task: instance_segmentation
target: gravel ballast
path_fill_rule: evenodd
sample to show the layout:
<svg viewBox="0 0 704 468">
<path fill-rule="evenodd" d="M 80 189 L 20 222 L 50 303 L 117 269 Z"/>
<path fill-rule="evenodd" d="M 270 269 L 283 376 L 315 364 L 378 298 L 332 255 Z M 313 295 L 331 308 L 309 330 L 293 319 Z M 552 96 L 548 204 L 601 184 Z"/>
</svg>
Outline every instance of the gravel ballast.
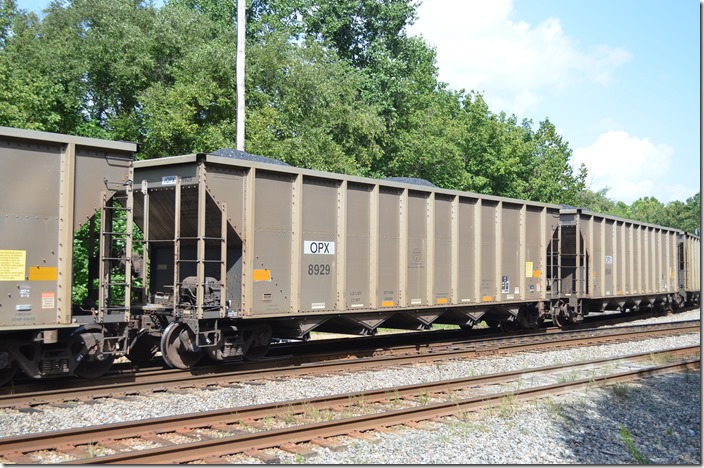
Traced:
<svg viewBox="0 0 704 468">
<path fill-rule="evenodd" d="M 631 383 L 589 388 L 568 394 L 450 418 L 441 423 L 433 423 L 434 430 L 398 429 L 396 433 L 375 433 L 376 442 L 341 437 L 348 449 L 340 453 L 313 446 L 318 455 L 304 460 L 288 453 L 276 451 L 282 462 L 302 462 L 316 464 L 348 463 L 359 464 L 381 463 L 404 464 L 440 463 L 482 464 L 493 463 L 591 463 L 605 464 L 618 463 L 701 464 L 701 384 L 699 371 L 654 377 Z M 128 400 L 104 399 L 95 404 L 78 404 L 70 407 L 39 406 L 40 412 L 29 413 L 6 409 L 0 410 L 0 437 L 141 419 L 326 395 L 509 371 L 612 356 L 640 353 L 700 344 L 700 334 L 681 336 L 546 352 L 527 352 L 509 356 L 487 357 L 358 372 L 353 375 L 335 375 L 264 382 L 255 385 L 243 383 L 241 388 L 225 388 L 213 390 L 194 390 L 188 394 L 162 393 L 132 397 Z M 635 322 L 630 324 L 699 319 L 700 310 Z"/>
</svg>

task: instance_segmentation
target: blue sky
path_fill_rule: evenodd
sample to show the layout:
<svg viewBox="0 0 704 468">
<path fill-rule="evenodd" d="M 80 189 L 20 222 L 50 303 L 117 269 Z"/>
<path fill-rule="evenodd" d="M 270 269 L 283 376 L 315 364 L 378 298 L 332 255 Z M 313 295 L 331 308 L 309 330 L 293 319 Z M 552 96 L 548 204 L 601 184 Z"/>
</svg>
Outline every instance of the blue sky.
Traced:
<svg viewBox="0 0 704 468">
<path fill-rule="evenodd" d="M 408 32 L 412 35 L 420 35 L 437 49 L 439 78 L 452 88 L 481 91 L 492 110 L 530 119 L 536 124 L 547 117 L 553 122 L 574 151 L 574 163 L 584 163 L 588 166 L 590 187 L 595 190 L 610 186 L 608 197 L 630 203 L 643 196 L 654 196 L 663 202 L 686 199 L 700 190 L 701 171 L 700 118 L 700 1 L 696 0 L 424 0 L 418 10 L 418 19 Z M 18 0 L 19 8 L 37 11 L 49 5 L 50 0 Z"/>
<path fill-rule="evenodd" d="M 654 196 L 661 201 L 683 200 L 699 191 L 701 166 L 700 143 L 700 0 L 423 0 L 416 23 L 408 32 L 421 35 L 437 49 L 440 80 L 447 82 L 451 88 L 482 91 L 491 109 L 534 120 L 535 125 L 547 116 L 574 150 L 574 161 L 588 165 L 591 189 L 609 188 L 608 197 L 629 203 L 643 196 Z"/>
</svg>

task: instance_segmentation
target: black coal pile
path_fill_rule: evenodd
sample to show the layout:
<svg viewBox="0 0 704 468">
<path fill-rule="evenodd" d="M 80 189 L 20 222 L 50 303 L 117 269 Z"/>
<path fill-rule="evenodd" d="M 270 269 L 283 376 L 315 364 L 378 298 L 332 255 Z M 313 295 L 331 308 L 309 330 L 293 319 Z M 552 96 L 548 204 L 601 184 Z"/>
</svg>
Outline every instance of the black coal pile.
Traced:
<svg viewBox="0 0 704 468">
<path fill-rule="evenodd" d="M 251 161 L 256 162 L 273 164 L 287 166 L 291 165 L 282 161 L 262 156 L 252 154 L 247 152 L 229 148 L 222 148 L 210 153 L 218 156 Z"/>
<path fill-rule="evenodd" d="M 401 177 L 390 177 L 383 180 L 394 182 L 411 184 L 424 186 L 434 188 L 438 188 L 436 185 L 424 179 L 417 178 Z"/>
</svg>

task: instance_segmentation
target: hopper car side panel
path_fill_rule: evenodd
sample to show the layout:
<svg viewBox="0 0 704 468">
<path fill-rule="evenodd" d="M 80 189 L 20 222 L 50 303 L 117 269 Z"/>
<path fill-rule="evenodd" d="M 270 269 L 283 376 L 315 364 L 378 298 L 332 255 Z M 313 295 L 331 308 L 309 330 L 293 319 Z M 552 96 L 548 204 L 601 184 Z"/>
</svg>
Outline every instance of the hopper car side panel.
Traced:
<svg viewBox="0 0 704 468">
<path fill-rule="evenodd" d="M 684 233 L 681 239 L 682 249 L 680 250 L 681 254 L 680 268 L 683 274 L 682 287 L 688 298 L 695 298 L 698 302 L 700 295 L 701 274 L 700 269 L 701 249 L 700 238 L 689 233 Z"/>
<path fill-rule="evenodd" d="M 222 289 L 227 299 L 214 318 L 270 319 L 274 326 L 295 329 L 286 333 L 297 337 L 313 329 L 370 333 L 382 324 L 402 328 L 428 328 L 434 321 L 470 325 L 488 311 L 500 312 L 504 318 L 515 317 L 524 304 L 534 305 L 547 299 L 546 259 L 549 237 L 556 226 L 560 207 L 503 198 L 478 196 L 463 193 L 250 162 L 209 155 L 194 155 L 136 163 L 135 179 L 138 186 L 144 180 L 152 203 L 163 197 L 159 209 L 149 211 L 149 239 L 154 243 L 150 257 L 159 262 L 152 270 L 151 288 L 178 289 L 189 276 L 199 285 L 211 279 L 228 287 Z M 218 232 L 221 208 L 227 210 L 227 274 L 224 282 L 215 264 L 200 273 L 193 267 L 181 266 L 178 273 L 168 266 L 168 258 L 173 255 L 173 265 L 199 260 L 194 238 L 189 251 L 184 240 L 174 248 L 174 218 L 179 218 L 182 238 L 199 237 L 194 220 L 203 217 L 203 223 Z M 181 190 L 181 207 L 176 205 L 174 190 Z M 136 213 L 143 213 L 138 196 Z M 197 201 L 200 191 L 207 201 Z M 203 216 L 199 206 L 207 207 Z"/>
<path fill-rule="evenodd" d="M 560 227 L 553 237 L 553 243 L 558 243 L 559 254 L 557 279 L 560 283 L 558 296 L 553 298 L 553 307 L 560 303 L 573 309 L 578 317 L 594 311 L 652 308 L 663 310 L 675 309 L 681 302 L 689 302 L 678 281 L 679 272 L 685 269 L 681 259 L 686 253 L 687 241 L 681 242 L 682 232 L 674 229 L 603 215 L 580 209 L 564 209 L 561 213 Z M 678 251 L 678 242 L 683 246 Z"/>
<path fill-rule="evenodd" d="M 130 184 L 132 156 L 137 150 L 136 144 L 0 127 L 0 228 L 0 382 L 9 381 L 20 368 L 30 377 L 41 377 L 72 372 L 88 375 L 98 368 L 110 366 L 115 344 L 98 345 L 105 333 L 104 323 L 112 323 L 110 333 L 116 336 L 124 335 L 129 317 L 129 303 L 124 303 L 119 310 L 110 309 L 112 289 L 116 281 L 113 277 L 113 253 L 102 247 L 88 268 L 97 274 L 96 262 L 100 264 L 103 279 L 96 290 L 93 283 L 85 285 L 94 301 L 83 314 L 72 304 L 74 237 L 80 227 L 103 217 L 103 244 L 116 237 L 107 226 L 106 215 L 115 193 Z M 129 294 L 129 285 L 122 284 L 123 301 Z M 129 246 L 130 239 L 122 237 L 123 244 Z M 97 356 L 106 358 L 97 366 Z M 81 324 L 89 324 L 91 332 Z M 120 209 L 130 209 L 123 203 Z"/>
<path fill-rule="evenodd" d="M 4 169 L 0 174 L 0 293 L 2 304 L 0 311 L 0 326 L 7 327 L 64 326 L 73 324 L 71 302 L 73 237 L 78 228 L 89 220 L 102 205 L 101 192 L 111 192 L 106 182 L 121 185 L 128 181 L 132 155 L 137 145 L 0 127 L 0 158 Z"/>
</svg>

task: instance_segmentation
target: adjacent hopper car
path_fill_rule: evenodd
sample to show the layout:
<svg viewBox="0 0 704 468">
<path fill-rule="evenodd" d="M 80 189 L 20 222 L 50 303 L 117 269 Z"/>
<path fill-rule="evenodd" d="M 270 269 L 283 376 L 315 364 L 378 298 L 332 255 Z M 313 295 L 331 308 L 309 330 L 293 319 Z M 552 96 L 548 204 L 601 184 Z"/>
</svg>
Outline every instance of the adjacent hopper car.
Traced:
<svg viewBox="0 0 704 468">
<path fill-rule="evenodd" d="M 481 321 L 508 329 L 536 328 L 547 318 L 560 325 L 577 322 L 592 311 L 649 309 L 665 312 L 699 300 L 700 239 L 694 234 L 563 206 L 440 189 L 432 186 L 346 176 L 263 162 L 232 151 L 221 154 L 197 154 L 134 162 L 138 145 L 0 127 L 0 382 L 10 381 L 17 371 L 36 378 L 73 373 L 90 379 L 106 372 L 118 356 L 140 364 L 160 353 L 168 366 L 190 369 L 206 356 L 215 361 L 257 359 L 266 353 L 273 338 L 308 338 L 313 330 L 366 335 L 375 333 L 379 327 L 428 330 L 435 322 L 469 328 Z M 79 304 L 71 289 L 85 289 Z"/>
</svg>

